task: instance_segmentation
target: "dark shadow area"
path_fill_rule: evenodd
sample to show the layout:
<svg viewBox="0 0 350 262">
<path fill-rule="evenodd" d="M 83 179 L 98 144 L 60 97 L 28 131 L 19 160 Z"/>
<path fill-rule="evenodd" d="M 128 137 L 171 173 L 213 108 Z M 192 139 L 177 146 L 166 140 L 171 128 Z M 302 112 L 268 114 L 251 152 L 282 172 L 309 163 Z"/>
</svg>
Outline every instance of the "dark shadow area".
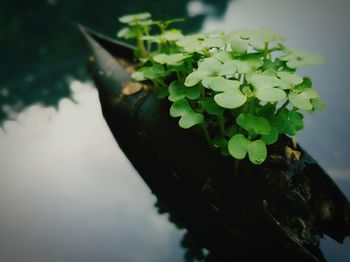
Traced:
<svg viewBox="0 0 350 262">
<path fill-rule="evenodd" d="M 84 66 L 84 60 L 87 54 L 87 49 L 77 29 L 77 24 L 82 23 L 108 35 L 114 37 L 121 26 L 117 21 L 118 17 L 128 13 L 142 12 L 146 11 L 152 13 L 155 19 L 164 19 L 176 17 L 186 18 L 186 26 L 178 25 L 185 32 L 199 31 L 206 15 L 221 16 L 226 9 L 229 0 L 206 0 L 198 3 L 211 8 L 190 17 L 188 13 L 188 0 L 172 1 L 163 1 L 159 0 L 151 1 L 140 0 L 126 1 L 107 0 L 102 2 L 94 0 L 49 0 L 45 1 L 33 0 L 5 0 L 0 2 L 0 41 L 1 45 L 0 54 L 2 61 L 0 68 L 0 125 L 7 119 L 11 119 L 19 112 L 31 105 L 36 104 L 47 106 L 57 107 L 60 99 L 71 97 L 71 91 L 68 84 L 69 77 L 81 79 L 87 78 Z"/>
</svg>

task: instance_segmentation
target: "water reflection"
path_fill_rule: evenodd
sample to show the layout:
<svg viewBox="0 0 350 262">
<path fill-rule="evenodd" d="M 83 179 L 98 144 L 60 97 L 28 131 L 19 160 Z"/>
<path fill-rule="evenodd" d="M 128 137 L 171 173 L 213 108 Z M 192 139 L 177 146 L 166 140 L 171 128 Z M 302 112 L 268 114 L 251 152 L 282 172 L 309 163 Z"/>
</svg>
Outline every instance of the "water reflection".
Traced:
<svg viewBox="0 0 350 262">
<path fill-rule="evenodd" d="M 0 133 L 0 208 L 1 212 L 0 229 L 0 261 L 161 261 L 182 261 L 183 253 L 179 245 L 183 232 L 167 221 L 167 215 L 158 215 L 154 205 L 156 200 L 116 145 L 100 113 L 97 94 L 91 85 L 73 81 L 72 86 L 77 104 L 65 99 L 59 103 L 59 113 L 39 107 L 33 107 L 21 114 L 17 122 L 6 122 L 5 131 Z"/>
</svg>

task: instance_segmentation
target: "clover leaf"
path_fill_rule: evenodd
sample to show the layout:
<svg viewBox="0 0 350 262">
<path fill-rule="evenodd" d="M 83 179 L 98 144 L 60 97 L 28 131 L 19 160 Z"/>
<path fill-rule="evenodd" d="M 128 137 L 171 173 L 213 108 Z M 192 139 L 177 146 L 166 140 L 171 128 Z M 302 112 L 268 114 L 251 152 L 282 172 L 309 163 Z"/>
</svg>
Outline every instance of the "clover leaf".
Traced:
<svg viewBox="0 0 350 262">
<path fill-rule="evenodd" d="M 318 55 L 312 54 L 308 52 L 300 50 L 290 50 L 289 48 L 283 56 L 279 57 L 280 60 L 285 61 L 288 67 L 293 68 L 297 68 L 310 65 L 317 65 L 322 64 L 324 60 L 322 56 Z"/>
<path fill-rule="evenodd" d="M 123 28 L 117 33 L 117 37 L 123 38 L 127 39 L 136 38 L 137 36 L 138 31 L 134 28 L 125 27 Z"/>
<path fill-rule="evenodd" d="M 175 102 L 182 99 L 186 97 L 187 98 L 191 100 L 194 100 L 199 98 L 200 94 L 200 88 L 198 87 L 192 87 L 190 88 L 185 86 L 179 81 L 172 81 L 169 87 L 169 92 L 170 94 L 168 98 L 170 101 Z"/>
<path fill-rule="evenodd" d="M 247 51 L 249 45 L 249 41 L 243 37 L 242 36 L 246 32 L 243 30 L 235 30 L 229 34 L 228 39 L 229 39 L 232 52 L 236 54 L 245 54 Z"/>
<path fill-rule="evenodd" d="M 185 55 L 181 53 L 169 54 L 171 55 L 161 53 L 154 56 L 153 59 L 154 61 L 161 64 L 174 65 L 181 65 L 186 58 L 190 57 L 189 55 Z"/>
<path fill-rule="evenodd" d="M 246 114 L 242 113 L 237 117 L 236 121 L 238 125 L 247 131 L 250 135 L 259 134 L 264 135 L 268 135 L 270 132 L 271 127 L 269 123 L 265 118 L 252 115 L 253 114 Z"/>
<path fill-rule="evenodd" d="M 258 165 L 262 164 L 265 160 L 267 156 L 267 151 L 266 144 L 261 140 L 255 140 L 257 141 L 253 141 L 248 144 L 248 152 L 249 160 L 254 164 Z"/>
<path fill-rule="evenodd" d="M 231 138 L 228 143 L 228 147 L 229 153 L 236 159 L 240 159 L 238 160 L 244 159 L 247 153 L 248 149 L 248 140 L 241 134 L 237 134 L 232 137 Z"/>
<path fill-rule="evenodd" d="M 170 115 L 173 117 L 181 117 L 179 121 L 179 126 L 182 128 L 187 129 L 195 125 L 202 123 L 204 119 L 203 115 L 194 111 L 191 107 L 186 99 L 181 99 L 179 100 L 178 100 L 174 103 L 173 104 L 170 109 Z"/>
<path fill-rule="evenodd" d="M 259 53 L 255 54 L 248 54 L 243 56 L 238 60 L 233 60 L 234 65 L 237 69 L 237 71 L 239 74 L 243 74 L 251 72 L 255 72 L 257 69 L 263 65 L 263 59 L 262 61 L 263 56 Z"/>
<path fill-rule="evenodd" d="M 220 107 L 214 100 L 213 98 L 204 98 L 200 100 L 199 101 L 199 102 L 202 107 L 208 114 L 213 115 L 222 115 L 224 111 L 224 108 Z"/>
<path fill-rule="evenodd" d="M 318 93 L 313 89 L 309 88 L 308 88 L 299 93 L 298 92 L 294 92 L 292 91 L 288 96 L 289 101 L 296 107 L 300 109 L 308 111 L 313 109 L 312 100 L 314 99 L 318 99 L 319 97 Z"/>
<path fill-rule="evenodd" d="M 262 141 L 267 145 L 269 145 L 275 143 L 278 139 L 278 134 L 279 134 L 276 128 L 275 127 L 271 127 L 270 131 L 267 135 L 263 135 L 261 138 Z"/>
<path fill-rule="evenodd" d="M 294 73 L 293 73 L 281 71 L 277 73 L 278 78 L 282 80 L 281 87 L 283 89 L 292 89 L 293 87 L 298 85 L 302 83 L 304 79 Z"/>
<path fill-rule="evenodd" d="M 222 92 L 235 90 L 239 88 L 240 84 L 240 82 L 235 80 L 228 80 L 222 77 L 212 77 L 208 83 L 208 87 L 213 90 L 217 92 Z"/>
<path fill-rule="evenodd" d="M 238 89 L 233 89 L 235 90 L 226 91 L 222 93 L 218 94 L 217 93 L 214 97 L 215 102 L 220 106 L 227 109 L 234 109 L 242 106 L 247 100 L 246 96 L 242 94 L 240 90 Z"/>
<path fill-rule="evenodd" d="M 255 74 L 257 75 L 252 76 L 250 80 L 252 84 L 256 89 L 256 97 L 262 101 L 271 102 L 277 102 L 281 101 L 285 99 L 287 95 L 286 95 L 285 91 L 282 90 L 278 88 L 281 84 L 281 80 L 275 76 L 264 75 L 260 74 Z"/>
<path fill-rule="evenodd" d="M 253 164 L 257 164 L 258 165 L 264 162 L 267 156 L 267 151 L 266 146 L 264 142 L 260 140 L 250 141 L 247 139 L 241 134 L 237 134 L 237 135 L 232 136 L 228 143 L 228 150 L 230 154 L 231 155 L 235 158 L 240 160 L 244 158 L 248 152 L 249 159 Z"/>
<path fill-rule="evenodd" d="M 304 126 L 303 120 L 303 116 L 299 113 L 294 111 L 289 111 L 286 109 L 281 112 L 281 115 L 285 116 L 286 122 L 285 130 L 283 132 L 290 136 L 295 136 L 297 132 L 297 131 L 301 130 Z"/>
<path fill-rule="evenodd" d="M 265 48 L 265 44 L 267 43 L 270 44 L 275 43 L 279 41 L 284 41 L 284 37 L 278 34 L 271 30 L 264 28 L 251 32 L 249 39 L 249 44 L 256 50 L 262 50 Z"/>
<path fill-rule="evenodd" d="M 220 106 L 227 109 L 232 109 L 237 108 L 241 106 L 247 101 L 247 96 L 243 95 L 239 88 L 240 84 L 239 81 L 233 80 L 229 80 L 225 79 L 222 77 L 213 77 L 208 83 L 208 87 L 214 91 L 219 92 L 223 92 L 214 96 L 214 101 Z"/>
<path fill-rule="evenodd" d="M 198 70 L 194 71 L 187 76 L 185 80 L 185 86 L 186 86 L 190 87 L 195 85 L 207 77 L 219 75 L 218 74 L 222 65 L 222 63 L 216 59 L 214 58 L 207 58 L 198 64 Z"/>
<path fill-rule="evenodd" d="M 133 15 L 126 15 L 119 18 L 119 21 L 122 23 L 131 24 L 139 21 L 143 21 L 148 19 L 152 16 L 151 15 L 150 13 L 143 12 L 145 13 L 131 14 Z"/>
<path fill-rule="evenodd" d="M 203 50 L 212 48 L 214 47 L 219 48 L 223 46 L 224 42 L 219 35 L 219 37 L 214 37 L 209 34 L 196 34 L 194 35 L 187 36 L 177 41 L 176 44 L 181 47 L 187 52 L 191 53 L 195 52 L 199 52 Z"/>
<path fill-rule="evenodd" d="M 220 70 L 219 75 L 224 76 L 232 76 L 235 72 L 236 74 L 237 70 L 236 63 L 233 61 L 228 61 L 226 62 L 222 65 Z"/>
<path fill-rule="evenodd" d="M 144 67 L 132 74 L 131 77 L 137 81 L 141 81 L 148 80 L 146 79 L 152 80 L 164 77 L 170 74 L 169 73 L 169 72 L 165 70 L 163 66 L 158 64 L 150 67 Z"/>
</svg>

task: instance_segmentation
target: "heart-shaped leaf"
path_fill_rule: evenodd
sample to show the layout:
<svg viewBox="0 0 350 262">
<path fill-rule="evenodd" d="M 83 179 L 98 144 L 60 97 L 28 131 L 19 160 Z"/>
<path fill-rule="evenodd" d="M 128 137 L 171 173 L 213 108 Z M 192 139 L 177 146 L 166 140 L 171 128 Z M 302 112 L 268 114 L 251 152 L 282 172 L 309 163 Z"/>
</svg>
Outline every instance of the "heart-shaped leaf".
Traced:
<svg viewBox="0 0 350 262">
<path fill-rule="evenodd" d="M 225 62 L 222 66 L 220 70 L 219 75 L 226 76 L 231 76 L 238 71 L 237 70 L 237 69 L 234 61 L 227 61 L 229 62 Z"/>
<path fill-rule="evenodd" d="M 271 102 L 278 102 L 283 100 L 286 98 L 286 94 L 283 90 L 276 88 L 261 88 L 263 89 L 258 89 L 256 92 L 256 97 L 262 101 Z"/>
<path fill-rule="evenodd" d="M 119 21 L 122 23 L 128 23 L 126 24 L 132 23 L 138 21 L 146 20 L 150 18 L 151 16 L 151 14 L 149 13 L 143 12 L 145 13 L 141 13 L 130 15 L 126 15 L 119 18 Z"/>
<path fill-rule="evenodd" d="M 197 84 L 203 79 L 208 76 L 208 72 L 204 71 L 199 71 L 199 70 L 191 73 L 187 76 L 185 80 L 184 85 L 188 87 L 191 87 Z"/>
<path fill-rule="evenodd" d="M 190 88 L 185 86 L 178 81 L 172 81 L 170 85 L 169 86 L 169 91 L 170 95 L 169 95 L 168 99 L 173 102 L 177 101 L 186 97 L 191 100 L 198 99 L 200 95 L 200 87 L 190 87 Z"/>
<path fill-rule="evenodd" d="M 238 88 L 236 89 L 231 90 L 215 95 L 214 98 L 215 102 L 220 106 L 227 109 L 233 109 L 237 108 L 241 106 L 247 101 L 247 97 L 241 93 L 241 92 Z"/>
<path fill-rule="evenodd" d="M 246 155 L 248 150 L 248 141 L 242 134 L 239 134 L 232 136 L 228 143 L 228 150 L 231 156 L 232 156 L 237 159 L 241 160 L 241 159 L 245 158 Z"/>
<path fill-rule="evenodd" d="M 173 65 L 181 65 L 186 58 L 190 57 L 189 55 L 185 55 L 181 53 L 177 53 L 173 54 L 169 54 L 171 55 L 165 54 L 158 54 L 153 57 L 153 60 L 158 63 L 162 64 Z"/>
<path fill-rule="evenodd" d="M 203 115 L 199 113 L 194 112 L 190 112 L 190 113 L 184 115 L 180 118 L 179 122 L 179 126 L 184 129 L 187 129 L 195 125 L 202 123 L 204 119 Z"/>
<path fill-rule="evenodd" d="M 204 120 L 204 116 L 201 114 L 194 111 L 191 107 L 186 99 L 182 99 L 177 101 L 171 106 L 170 111 L 170 115 L 173 117 L 181 117 L 179 121 L 179 126 L 182 128 L 186 129 L 198 124 L 202 123 Z"/>
<path fill-rule="evenodd" d="M 198 63 L 198 70 L 200 71 L 204 71 L 208 72 L 212 74 L 219 73 L 220 69 L 221 69 L 222 63 L 218 60 L 214 58 L 210 57 L 208 58 L 206 58 L 202 61 Z"/>
<path fill-rule="evenodd" d="M 266 119 L 262 117 L 258 117 L 251 114 L 245 114 L 243 113 L 238 116 L 236 120 L 237 124 L 244 129 L 250 134 L 252 135 L 257 134 L 268 135 L 270 131 L 271 128 L 269 123 Z"/>
<path fill-rule="evenodd" d="M 265 135 L 262 136 L 261 139 L 266 145 L 269 145 L 275 143 L 278 139 L 278 132 L 276 128 L 275 127 L 271 127 L 269 134 Z"/>
<path fill-rule="evenodd" d="M 293 73 L 285 72 L 282 71 L 277 73 L 277 76 L 287 84 L 291 86 L 295 86 L 301 84 L 303 82 L 303 78 Z"/>
<path fill-rule="evenodd" d="M 258 165 L 263 163 L 266 159 L 267 155 L 267 151 L 266 146 L 264 142 L 260 140 L 256 140 L 249 143 L 248 144 L 248 150 L 247 148 L 249 158 L 252 163 Z"/>
<path fill-rule="evenodd" d="M 204 110 L 208 113 L 212 115 L 219 115 L 223 114 L 224 110 L 225 109 L 217 105 L 213 98 L 205 98 L 199 101 L 199 102 Z"/>
<path fill-rule="evenodd" d="M 309 88 L 307 89 L 306 89 L 300 93 L 297 93 L 291 92 L 288 96 L 289 101 L 296 107 L 300 109 L 308 111 L 313 109 L 313 105 L 311 103 L 311 99 L 318 99 L 319 97 L 318 93 L 313 89 Z"/>
<path fill-rule="evenodd" d="M 236 90 L 239 88 L 240 84 L 240 82 L 235 80 L 228 80 L 222 77 L 213 77 L 208 83 L 208 87 L 213 90 L 217 92 L 222 92 Z"/>
<path fill-rule="evenodd" d="M 193 111 L 193 110 L 186 99 L 181 99 L 172 104 L 172 105 L 170 108 L 170 115 L 173 117 L 179 117 Z"/>
<path fill-rule="evenodd" d="M 313 54 L 310 53 L 302 50 L 290 50 L 289 48 L 283 56 L 279 57 L 280 60 L 285 61 L 286 61 L 288 67 L 293 68 L 298 68 L 304 66 L 313 65 L 317 65 L 322 64 L 324 60 L 322 56 Z"/>
</svg>

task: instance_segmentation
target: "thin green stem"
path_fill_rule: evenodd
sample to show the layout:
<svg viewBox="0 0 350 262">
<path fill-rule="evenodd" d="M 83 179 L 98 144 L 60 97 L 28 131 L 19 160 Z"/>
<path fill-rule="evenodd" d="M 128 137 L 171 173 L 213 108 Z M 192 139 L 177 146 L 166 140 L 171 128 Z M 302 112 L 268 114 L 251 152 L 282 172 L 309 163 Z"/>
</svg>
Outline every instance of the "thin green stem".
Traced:
<svg viewBox="0 0 350 262">
<path fill-rule="evenodd" d="M 295 136 L 291 137 L 291 138 L 293 149 L 297 149 L 297 141 Z"/>
<path fill-rule="evenodd" d="M 221 114 L 217 116 L 218 121 L 221 135 L 224 136 L 225 136 L 225 120 L 223 114 Z"/>
<path fill-rule="evenodd" d="M 201 127 L 202 129 L 206 140 L 209 145 L 212 146 L 213 144 L 211 139 L 210 136 L 206 123 L 203 122 L 201 125 Z"/>
<path fill-rule="evenodd" d="M 269 49 L 268 50 L 269 46 L 269 43 L 267 42 L 265 42 L 264 49 L 264 58 L 266 59 L 268 57 Z"/>
</svg>

